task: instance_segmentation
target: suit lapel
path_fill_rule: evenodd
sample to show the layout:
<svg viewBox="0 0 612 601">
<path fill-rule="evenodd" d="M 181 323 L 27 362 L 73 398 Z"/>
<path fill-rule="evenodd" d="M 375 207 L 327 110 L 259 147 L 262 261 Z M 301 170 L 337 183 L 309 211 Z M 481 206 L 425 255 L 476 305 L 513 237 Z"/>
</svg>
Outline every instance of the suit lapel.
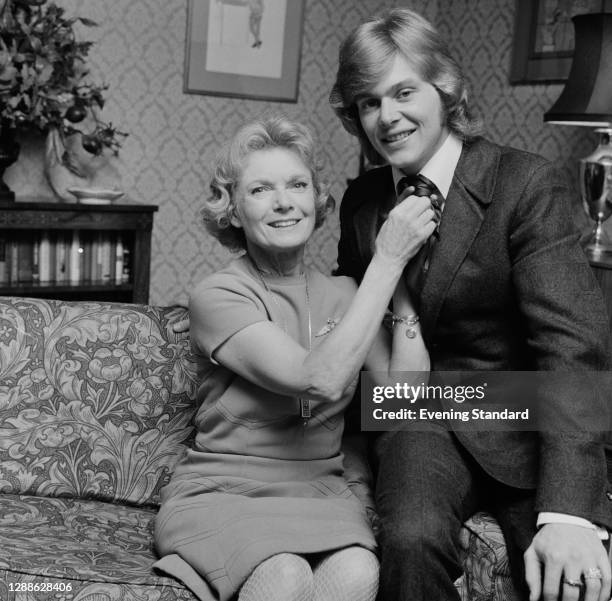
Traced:
<svg viewBox="0 0 612 601">
<path fill-rule="evenodd" d="M 446 297 L 450 286 L 475 239 L 484 220 L 486 207 L 491 201 L 491 197 L 495 182 L 500 153 L 498 147 L 483 140 L 479 140 L 469 145 L 464 145 L 445 204 L 440 225 L 440 239 L 435 245 L 430 258 L 430 267 L 421 293 L 420 312 L 424 332 L 429 333 L 434 331 L 441 307 Z"/>
<path fill-rule="evenodd" d="M 440 226 L 440 239 L 434 247 L 430 260 L 430 266 L 422 289 L 420 306 L 422 326 L 425 332 L 430 332 L 434 330 L 441 306 L 445 299 L 449 288 L 458 270 L 474 240 L 481 226 L 484 216 L 482 208 L 471 198 L 467 192 L 454 181 L 446 201 Z"/>
</svg>

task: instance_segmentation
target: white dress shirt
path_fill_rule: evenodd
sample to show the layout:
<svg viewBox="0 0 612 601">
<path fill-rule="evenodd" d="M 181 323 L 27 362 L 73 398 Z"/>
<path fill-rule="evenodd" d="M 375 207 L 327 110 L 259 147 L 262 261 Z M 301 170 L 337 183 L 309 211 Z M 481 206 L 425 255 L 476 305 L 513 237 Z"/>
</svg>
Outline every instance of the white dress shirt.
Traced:
<svg viewBox="0 0 612 601">
<path fill-rule="evenodd" d="M 420 171 L 419 174 L 423 175 L 434 183 L 444 198 L 446 198 L 450 189 L 455 169 L 459 160 L 463 146 L 461 140 L 452 134 L 449 134 L 441 146 Z M 405 173 L 396 167 L 392 167 L 394 185 L 396 189 L 399 181 L 403 176 L 416 174 Z"/>
</svg>

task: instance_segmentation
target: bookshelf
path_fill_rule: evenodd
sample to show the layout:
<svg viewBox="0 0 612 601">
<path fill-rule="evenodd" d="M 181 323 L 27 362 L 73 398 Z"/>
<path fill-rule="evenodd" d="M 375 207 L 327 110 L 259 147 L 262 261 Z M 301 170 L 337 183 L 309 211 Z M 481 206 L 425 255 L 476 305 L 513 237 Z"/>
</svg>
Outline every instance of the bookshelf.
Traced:
<svg viewBox="0 0 612 601">
<path fill-rule="evenodd" d="M 0 202 L 0 296 L 22 296 L 68 300 L 95 300 L 143 303 L 148 303 L 153 216 L 158 207 L 154 205 L 132 204 L 113 204 L 103 205 L 60 203 L 32 199 L 27 201 Z"/>
</svg>

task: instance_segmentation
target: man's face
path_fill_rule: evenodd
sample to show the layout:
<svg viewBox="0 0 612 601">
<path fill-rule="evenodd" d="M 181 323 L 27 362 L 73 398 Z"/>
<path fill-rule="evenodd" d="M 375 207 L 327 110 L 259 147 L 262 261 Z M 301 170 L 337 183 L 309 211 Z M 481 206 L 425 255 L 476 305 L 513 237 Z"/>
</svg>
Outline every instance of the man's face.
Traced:
<svg viewBox="0 0 612 601">
<path fill-rule="evenodd" d="M 444 110 L 438 92 L 430 83 L 426 82 L 402 55 L 397 54 L 392 61 L 389 68 L 375 85 L 356 98 L 356 104 L 363 129 L 372 145 L 387 162 L 409 174 L 417 173 L 427 162 L 443 143 L 449 132 L 445 122 Z"/>
</svg>

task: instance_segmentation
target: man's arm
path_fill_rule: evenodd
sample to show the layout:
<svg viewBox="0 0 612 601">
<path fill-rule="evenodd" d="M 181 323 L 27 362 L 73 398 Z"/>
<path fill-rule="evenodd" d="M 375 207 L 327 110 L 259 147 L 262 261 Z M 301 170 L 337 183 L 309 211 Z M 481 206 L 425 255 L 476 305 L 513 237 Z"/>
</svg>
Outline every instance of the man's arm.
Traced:
<svg viewBox="0 0 612 601">
<path fill-rule="evenodd" d="M 590 391 L 580 390 L 580 380 L 589 381 L 583 374 L 611 369 L 609 323 L 602 294 L 578 241 L 579 235 L 572 224 L 571 193 L 553 167 L 546 163 L 536 168 L 526 186 L 516 210 L 510 236 L 513 278 L 520 310 L 525 318 L 527 341 L 535 358 L 535 368 L 542 371 L 562 372 L 550 380 L 550 393 L 539 411 L 559 424 L 558 428 L 547 427 L 541 430 L 539 483 L 536 504 L 537 510 L 573 514 L 612 527 L 612 514 L 600 515 L 601 500 L 605 495 L 606 467 L 603 440 L 610 423 L 610 404 L 606 396 L 596 397 L 597 382 Z M 562 376 L 564 386 L 555 384 Z"/>
<path fill-rule="evenodd" d="M 536 369 L 570 373 L 610 369 L 609 326 L 601 293 L 578 242 L 578 235 L 572 224 L 571 193 L 551 166 L 546 164 L 535 169 L 518 205 L 510 241 L 513 263 L 513 277 L 521 310 L 526 319 L 528 342 L 536 358 Z M 581 413 L 584 420 L 575 431 L 547 428 L 540 433 L 540 465 L 536 507 L 539 512 L 565 513 L 612 526 L 609 504 L 605 502 L 605 459 L 603 447 L 603 431 L 609 423 L 609 403 L 587 395 L 571 394 L 571 389 L 545 399 L 543 411 L 557 414 L 559 424 L 574 423 Z M 558 599 L 561 578 L 577 581 L 592 568 L 600 568 L 603 580 L 587 579 L 587 599 L 607 601 L 610 590 L 610 566 L 603 546 L 595 530 L 572 524 L 548 523 L 540 528 L 525 555 L 526 573 L 532 600 L 538 599 L 542 590 L 545 599 Z M 580 588 L 567 583 L 562 585 L 564 599 L 578 599 Z M 601 424 L 602 433 L 591 427 L 593 423 Z"/>
</svg>

